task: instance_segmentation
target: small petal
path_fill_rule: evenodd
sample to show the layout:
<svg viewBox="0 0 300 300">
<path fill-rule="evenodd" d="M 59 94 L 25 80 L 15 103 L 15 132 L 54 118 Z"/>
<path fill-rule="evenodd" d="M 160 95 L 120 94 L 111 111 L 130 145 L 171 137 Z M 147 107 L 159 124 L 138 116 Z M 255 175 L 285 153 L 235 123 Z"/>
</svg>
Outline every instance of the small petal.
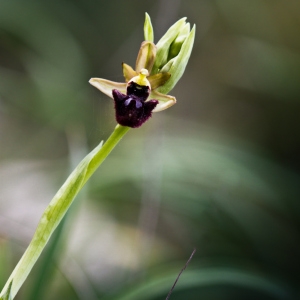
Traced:
<svg viewBox="0 0 300 300">
<path fill-rule="evenodd" d="M 150 94 L 150 97 L 155 99 L 159 101 L 158 105 L 157 105 L 153 111 L 154 112 L 158 112 L 166 109 L 170 107 L 176 103 L 176 98 L 172 96 L 168 95 L 162 94 L 156 91 L 152 91 Z"/>
<path fill-rule="evenodd" d="M 153 90 L 163 85 L 168 81 L 171 76 L 171 74 L 167 72 L 162 72 L 164 73 L 159 73 L 149 76 L 148 79 L 150 83 L 151 87 Z"/>
<path fill-rule="evenodd" d="M 147 69 L 149 72 L 150 73 L 152 69 L 155 60 L 156 54 L 156 47 L 152 42 L 144 41 L 141 45 L 137 58 L 136 62 L 136 66 L 135 70 L 138 74 L 141 70 L 142 69 Z"/>
<path fill-rule="evenodd" d="M 113 98 L 112 94 L 112 90 L 115 89 L 119 90 L 121 93 L 125 94 L 126 92 L 126 88 L 127 84 L 125 83 L 121 83 L 115 82 L 100 78 L 91 78 L 89 81 L 89 83 L 111 98 Z"/>
<path fill-rule="evenodd" d="M 154 42 L 154 36 L 153 29 L 150 17 L 147 12 L 146 14 L 145 12 L 144 32 L 144 35 L 145 41 Z"/>
<path fill-rule="evenodd" d="M 138 74 L 134 69 L 133 71 L 132 67 L 125 63 L 122 63 L 123 74 L 126 82 L 130 81 L 131 79 L 132 78 L 138 75 Z"/>
</svg>

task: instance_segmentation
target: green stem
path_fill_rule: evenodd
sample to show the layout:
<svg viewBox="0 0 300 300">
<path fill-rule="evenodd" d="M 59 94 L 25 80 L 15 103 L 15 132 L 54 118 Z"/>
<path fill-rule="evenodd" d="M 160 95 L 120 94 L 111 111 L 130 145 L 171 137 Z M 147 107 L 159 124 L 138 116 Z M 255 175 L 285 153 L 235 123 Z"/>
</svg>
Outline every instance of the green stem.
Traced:
<svg viewBox="0 0 300 300">
<path fill-rule="evenodd" d="M 113 149 L 123 137 L 129 130 L 131 128 L 125 126 L 117 125 L 114 131 L 102 147 L 100 151 L 97 152 L 92 159 L 90 163 L 89 168 L 84 179 L 83 186 L 86 182 L 92 175 L 106 158 Z"/>
<path fill-rule="evenodd" d="M 49 242 L 47 247 L 44 251 L 43 255 L 40 259 L 40 264 L 38 273 L 35 279 L 34 284 L 28 299 L 32 300 L 43 299 L 41 296 L 44 292 L 54 270 L 54 257 L 58 246 L 61 242 L 62 234 L 63 229 L 66 222 L 66 217 L 68 217 L 69 210 L 68 212 L 61 221 L 59 225 L 53 234 Z"/>
<path fill-rule="evenodd" d="M 50 237 L 64 216 L 78 193 L 92 175 L 122 138 L 130 128 L 117 125 L 115 129 L 104 145 L 101 144 L 97 147 L 84 158 L 75 169 L 54 197 L 44 212 L 38 225 L 36 231 L 30 244 L 12 273 L 2 291 L 0 295 L 0 300 L 13 299 L 29 274 L 32 268 L 36 262 L 47 243 Z M 9 288 L 10 290 L 8 295 Z"/>
</svg>

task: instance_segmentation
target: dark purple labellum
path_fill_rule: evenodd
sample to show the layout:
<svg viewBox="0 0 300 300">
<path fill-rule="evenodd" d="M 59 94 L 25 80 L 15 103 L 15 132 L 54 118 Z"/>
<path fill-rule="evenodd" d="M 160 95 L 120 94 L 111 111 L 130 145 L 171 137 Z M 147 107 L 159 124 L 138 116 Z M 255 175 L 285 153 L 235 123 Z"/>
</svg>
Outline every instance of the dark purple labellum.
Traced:
<svg viewBox="0 0 300 300">
<path fill-rule="evenodd" d="M 125 95 L 119 91 L 115 89 L 112 92 L 115 104 L 116 118 L 117 122 L 121 125 L 130 127 L 135 128 L 139 127 L 146 121 L 151 117 L 153 109 L 155 108 L 159 101 L 153 99 L 148 101 L 146 101 L 150 93 L 150 90 L 148 86 L 141 86 L 134 82 L 129 82 L 127 89 L 127 94 Z"/>
</svg>

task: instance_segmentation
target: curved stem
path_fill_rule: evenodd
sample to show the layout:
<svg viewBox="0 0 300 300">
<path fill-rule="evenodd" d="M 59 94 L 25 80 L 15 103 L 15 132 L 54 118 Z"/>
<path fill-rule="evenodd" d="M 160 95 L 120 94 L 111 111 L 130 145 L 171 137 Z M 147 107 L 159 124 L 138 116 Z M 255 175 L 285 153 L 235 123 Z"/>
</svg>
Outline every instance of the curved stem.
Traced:
<svg viewBox="0 0 300 300">
<path fill-rule="evenodd" d="M 114 131 L 110 136 L 106 142 L 105 142 L 100 151 L 96 152 L 90 163 L 89 168 L 87 171 L 83 184 L 83 186 L 86 182 L 97 169 L 106 158 L 113 149 L 123 137 L 129 130 L 130 128 L 125 126 L 117 125 Z"/>
<path fill-rule="evenodd" d="M 82 160 L 71 174 L 63 185 L 56 194 L 44 212 L 41 218 L 31 242 L 9 278 L 0 295 L 0 300 L 13 299 L 26 279 L 47 243 L 52 234 L 66 213 L 76 196 L 88 180 L 118 143 L 130 128 L 118 125 L 102 147 L 102 143 L 92 151 Z"/>
</svg>

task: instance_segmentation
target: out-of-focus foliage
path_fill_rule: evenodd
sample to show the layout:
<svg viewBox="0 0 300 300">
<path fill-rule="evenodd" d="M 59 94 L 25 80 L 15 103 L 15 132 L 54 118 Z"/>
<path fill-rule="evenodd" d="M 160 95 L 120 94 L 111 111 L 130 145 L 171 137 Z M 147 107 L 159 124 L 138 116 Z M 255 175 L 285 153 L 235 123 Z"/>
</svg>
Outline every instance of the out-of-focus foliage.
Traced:
<svg viewBox="0 0 300 300">
<path fill-rule="evenodd" d="M 69 218 L 46 285 L 42 289 L 40 299 L 164 299 L 194 246 L 198 251 L 181 277 L 170 299 L 299 299 L 300 207 L 300 141 L 299 126 L 300 104 L 300 3 L 296 1 L 249 0 L 245 1 L 220 0 L 100 1 L 25 1 L 1 1 L 0 10 L 0 284 L 4 283 L 30 241 L 41 214 L 70 171 L 71 165 L 79 162 L 86 152 L 108 136 L 115 125 L 112 101 L 87 84 L 90 77 L 102 77 L 117 81 L 122 81 L 121 62 L 133 64 L 143 36 L 144 13 L 148 12 L 152 19 L 156 42 L 169 26 L 181 17 L 187 16 L 189 21 L 197 25 L 195 46 L 184 76 L 172 92 L 179 102 L 171 109 L 155 116 L 141 128 L 131 131 L 94 176 Z M 16 299 L 30 299 L 43 266 L 41 259 Z"/>
</svg>

